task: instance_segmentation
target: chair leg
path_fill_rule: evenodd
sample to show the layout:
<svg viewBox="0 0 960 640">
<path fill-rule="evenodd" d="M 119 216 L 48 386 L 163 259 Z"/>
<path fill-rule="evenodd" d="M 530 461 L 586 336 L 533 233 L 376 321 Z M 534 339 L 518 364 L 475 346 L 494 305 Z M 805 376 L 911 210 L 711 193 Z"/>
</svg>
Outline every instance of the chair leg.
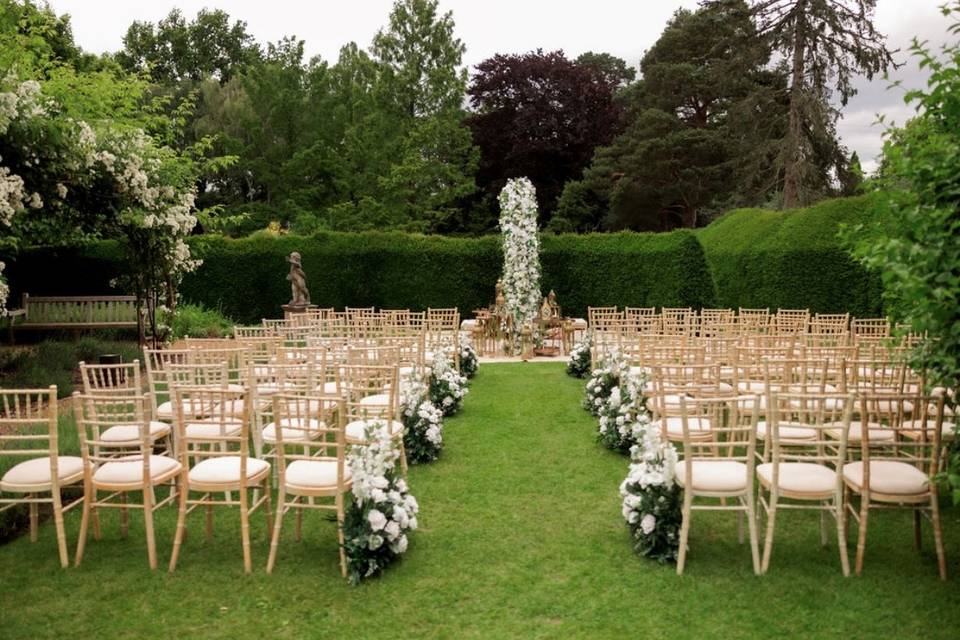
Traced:
<svg viewBox="0 0 960 640">
<path fill-rule="evenodd" d="M 747 514 L 751 553 L 752 562 L 755 575 L 761 575 L 761 570 L 757 524 L 755 496 L 751 490 L 746 497 L 747 507 Z"/>
<path fill-rule="evenodd" d="M 146 487 L 143 492 L 144 525 L 145 529 L 148 553 L 148 562 L 151 570 L 157 570 L 157 556 L 154 527 L 153 510 L 153 494 L 152 487 Z"/>
<path fill-rule="evenodd" d="M 93 531 L 95 540 L 100 540 L 102 536 L 101 526 L 99 516 L 99 511 L 95 505 L 91 507 L 90 515 L 92 519 Z M 98 497 L 98 491 L 94 488 L 91 496 L 89 500 L 96 504 Z"/>
<path fill-rule="evenodd" d="M 921 550 L 922 543 L 921 514 L 920 509 L 913 509 L 913 522 L 914 542 L 914 546 L 917 551 Z"/>
<path fill-rule="evenodd" d="M 301 505 L 301 507 L 296 508 L 295 533 L 295 540 L 298 542 L 302 541 L 302 521 L 304 508 L 302 508 L 303 498 L 302 496 L 298 496 L 294 501 L 295 504 Z"/>
<path fill-rule="evenodd" d="M 39 514 L 38 503 L 32 501 L 29 505 L 29 517 L 30 539 L 31 542 L 37 542 L 38 538 L 38 530 Z M 29 494 L 29 499 L 36 499 L 36 494 Z"/>
<path fill-rule="evenodd" d="M 855 564 L 855 573 L 858 577 L 862 572 L 865 551 L 869 511 L 869 496 L 866 494 L 861 494 L 860 516 Z"/>
<path fill-rule="evenodd" d="M 336 497 L 337 521 L 337 525 L 339 548 L 340 563 L 342 576 L 347 578 L 347 568 L 345 546 L 345 541 L 343 527 L 345 517 L 343 501 L 343 494 L 338 493 Z"/>
<path fill-rule="evenodd" d="M 83 504 L 80 528 L 75 558 L 74 566 L 77 567 L 80 565 L 85 550 L 85 546 L 87 539 L 92 507 L 92 492 L 85 490 L 85 494 L 83 500 Z"/>
<path fill-rule="evenodd" d="M 175 570 L 181 545 L 183 541 L 185 532 L 185 523 L 187 512 L 187 502 L 189 490 L 185 474 L 181 476 L 181 481 L 178 488 L 179 493 L 178 510 L 178 517 L 176 527 L 174 542 L 168 569 L 171 573 Z"/>
<path fill-rule="evenodd" d="M 692 508 L 692 491 L 684 491 L 684 500 L 682 508 L 682 523 L 680 535 L 679 552 L 677 564 L 677 575 L 682 575 L 684 570 L 687 552 L 688 541 Z"/>
<path fill-rule="evenodd" d="M 769 499 L 769 506 L 767 514 L 767 519 L 762 561 L 761 568 L 761 573 L 766 574 L 768 570 L 772 554 L 777 508 L 778 496 L 776 492 L 771 492 Z"/>
<path fill-rule="evenodd" d="M 62 569 L 67 568 L 69 564 L 69 559 L 67 549 L 62 509 L 62 502 L 59 489 L 58 487 L 53 493 L 52 497 L 53 503 L 53 512 L 57 539 L 58 551 Z"/>
<path fill-rule="evenodd" d="M 281 485 L 278 493 L 277 500 L 277 511 L 275 516 L 266 571 L 270 574 L 275 566 L 282 526 L 282 521 L 284 513 L 285 498 L 285 494 Z"/>
<path fill-rule="evenodd" d="M 846 507 L 839 497 L 834 500 L 834 516 L 836 520 L 837 534 L 837 542 L 839 550 L 842 572 L 844 577 L 849 577 L 850 570 L 847 543 L 846 518 Z"/>
<path fill-rule="evenodd" d="M 241 529 L 242 545 L 243 551 L 244 569 L 246 573 L 252 572 L 252 563 L 250 543 L 249 515 L 248 504 L 248 488 L 242 485 L 239 489 L 240 503 Z"/>
<path fill-rule="evenodd" d="M 942 537 L 940 513 L 937 491 L 933 491 L 931 497 L 931 518 L 938 563 L 939 573 L 941 580 L 947 580 L 947 569 L 944 546 Z"/>
</svg>

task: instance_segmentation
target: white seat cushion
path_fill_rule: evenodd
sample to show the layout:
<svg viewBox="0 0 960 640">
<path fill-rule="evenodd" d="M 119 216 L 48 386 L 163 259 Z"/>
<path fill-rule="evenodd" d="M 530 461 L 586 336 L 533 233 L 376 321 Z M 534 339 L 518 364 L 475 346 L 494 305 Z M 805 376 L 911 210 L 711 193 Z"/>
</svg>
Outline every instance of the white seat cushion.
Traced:
<svg viewBox="0 0 960 640">
<path fill-rule="evenodd" d="M 835 494 L 837 483 L 837 475 L 835 471 L 824 465 L 812 463 L 796 462 L 784 462 L 779 465 L 778 487 L 782 491 L 797 494 L 806 494 L 812 497 Z M 770 487 L 773 483 L 773 463 L 765 463 L 757 466 L 756 471 L 764 486 Z"/>
<path fill-rule="evenodd" d="M 104 463 L 94 472 L 93 479 L 95 485 L 120 485 L 143 486 L 143 461 L 140 455 L 123 456 L 118 461 Z M 169 474 L 180 470 L 181 464 L 176 460 L 167 456 L 151 455 L 149 463 L 151 480 L 155 481 Z"/>
<path fill-rule="evenodd" d="M 929 490 L 928 477 L 921 471 L 909 463 L 892 460 L 871 460 L 870 465 L 870 490 L 877 493 L 907 496 L 923 495 Z M 843 473 L 844 478 L 854 490 L 861 491 L 863 487 L 863 460 L 844 464 Z"/>
<path fill-rule="evenodd" d="M 140 438 L 140 426 L 132 424 L 130 425 L 117 425 L 110 427 L 101 433 L 100 438 L 103 442 L 112 442 L 116 443 L 127 442 L 137 442 Z M 170 425 L 166 423 L 157 421 L 150 421 L 149 426 L 149 433 L 151 438 L 155 439 L 162 438 L 169 434 L 171 430 Z"/>
<path fill-rule="evenodd" d="M 324 423 L 316 419 L 288 418 L 282 420 L 281 433 L 284 442 L 306 442 L 316 438 L 320 435 L 318 430 L 324 427 Z M 277 440 L 277 430 L 276 423 L 272 422 L 264 427 L 262 434 L 265 442 L 275 443 Z"/>
<path fill-rule="evenodd" d="M 778 434 L 781 440 L 798 441 L 816 440 L 818 432 L 815 428 L 808 427 L 799 423 L 794 423 L 780 422 L 778 429 Z M 761 438 L 765 438 L 767 434 L 767 424 L 764 420 L 757 423 L 757 436 Z"/>
<path fill-rule="evenodd" d="M 904 430 L 903 434 L 912 439 L 920 439 L 920 432 L 922 428 L 922 421 L 918 419 L 912 420 L 904 421 L 902 425 Z M 952 439 L 955 435 L 955 423 L 944 421 L 941 428 L 941 439 Z M 926 430 L 928 438 L 932 440 L 932 432 L 935 427 L 935 421 L 928 418 Z"/>
<path fill-rule="evenodd" d="M 336 381 L 330 381 L 317 386 L 317 391 L 321 392 L 326 395 L 335 395 L 338 390 Z"/>
<path fill-rule="evenodd" d="M 335 487 L 337 482 L 337 462 L 333 460 L 295 460 L 287 466 L 285 478 L 287 487 L 318 488 Z M 352 474 L 349 466 L 344 464 L 343 471 L 344 475 L 343 479 L 345 483 L 349 482 Z"/>
<path fill-rule="evenodd" d="M 171 401 L 166 401 L 157 406 L 156 417 L 160 419 L 172 420 L 174 417 L 175 419 L 173 406 Z M 183 403 L 184 413 L 189 416 L 195 413 L 193 410 L 193 403 L 186 401 Z M 203 409 L 199 404 L 197 409 Z"/>
<path fill-rule="evenodd" d="M 345 428 L 345 434 L 347 439 L 354 441 L 361 442 L 365 441 L 365 431 L 369 423 L 379 421 L 373 420 L 356 420 L 347 424 Z M 403 432 L 403 424 L 398 421 L 390 421 L 390 432 L 391 436 L 395 436 Z"/>
<path fill-rule="evenodd" d="M 23 461 L 15 465 L 6 472 L 0 480 L 0 490 L 9 492 L 40 491 L 45 487 L 49 488 L 51 480 L 50 456 Z M 83 459 L 75 456 L 58 456 L 58 482 L 64 486 L 79 481 L 83 475 Z"/>
<path fill-rule="evenodd" d="M 197 484 L 239 484 L 240 478 L 241 457 L 237 456 L 224 456 L 204 459 L 189 470 L 189 482 Z M 247 480 L 254 478 L 270 468 L 270 463 L 257 458 L 247 457 Z"/>
<path fill-rule="evenodd" d="M 379 393 L 360 398 L 359 405 L 364 406 L 387 407 L 391 401 L 391 396 L 386 393 Z"/>
<path fill-rule="evenodd" d="M 225 420 L 222 425 L 218 419 L 207 421 L 200 421 L 188 423 L 185 428 L 185 433 L 188 438 L 212 438 L 228 436 L 233 436 L 240 432 L 242 428 L 242 424 L 238 421 L 234 420 Z"/>
<path fill-rule="evenodd" d="M 692 461 L 692 472 L 693 478 L 692 487 L 693 491 L 714 492 L 733 492 L 744 491 L 747 487 L 747 466 L 741 462 L 726 460 L 705 460 L 699 459 Z M 676 470 L 676 478 L 679 485 L 689 488 L 686 477 L 686 462 L 682 460 L 677 463 Z"/>
<path fill-rule="evenodd" d="M 706 418 L 694 417 L 688 419 L 688 427 L 690 435 L 703 435 L 710 432 L 710 421 Z M 678 416 L 670 416 L 666 418 L 666 434 L 670 436 L 679 438 L 683 436 L 683 429 L 682 418 Z M 652 423 L 652 426 L 658 427 L 662 429 L 663 420 L 659 420 Z"/>
<path fill-rule="evenodd" d="M 895 430 L 885 428 L 881 425 L 876 423 L 867 423 L 866 430 L 868 440 L 881 442 L 894 441 Z M 848 442 L 861 442 L 865 430 L 860 421 L 851 421 L 848 433 Z M 826 433 L 831 437 L 839 439 L 842 432 L 842 422 L 834 422 L 827 425 L 835 427 L 831 429 L 827 429 Z"/>
</svg>

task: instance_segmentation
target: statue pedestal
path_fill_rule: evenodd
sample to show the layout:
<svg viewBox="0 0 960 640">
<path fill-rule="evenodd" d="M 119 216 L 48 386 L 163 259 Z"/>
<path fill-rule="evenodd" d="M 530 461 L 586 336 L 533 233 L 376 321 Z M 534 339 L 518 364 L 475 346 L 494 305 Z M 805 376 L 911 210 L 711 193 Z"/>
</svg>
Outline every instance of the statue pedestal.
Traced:
<svg viewBox="0 0 960 640">
<path fill-rule="evenodd" d="M 284 312 L 284 318 L 288 320 L 296 316 L 318 308 L 318 306 L 313 304 L 305 305 L 284 304 L 282 308 Z"/>
</svg>

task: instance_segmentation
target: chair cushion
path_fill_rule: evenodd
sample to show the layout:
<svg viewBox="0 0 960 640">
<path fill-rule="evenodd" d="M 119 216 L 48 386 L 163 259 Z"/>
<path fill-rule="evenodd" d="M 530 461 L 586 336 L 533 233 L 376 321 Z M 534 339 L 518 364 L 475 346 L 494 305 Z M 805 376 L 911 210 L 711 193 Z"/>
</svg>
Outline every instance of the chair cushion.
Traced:
<svg viewBox="0 0 960 640">
<path fill-rule="evenodd" d="M 688 428 L 691 435 L 702 435 L 708 433 L 711 429 L 709 419 L 697 417 L 688 418 Z M 666 431 L 667 435 L 678 438 L 683 436 L 683 431 L 682 418 L 678 416 L 670 416 L 666 418 Z M 662 428 L 663 420 L 662 419 L 652 423 L 653 426 Z"/>
<path fill-rule="evenodd" d="M 0 490 L 9 492 L 42 491 L 44 487 L 50 488 L 51 480 L 50 457 L 48 456 L 23 461 L 15 465 L 6 472 L 0 480 Z M 63 487 L 83 479 L 83 459 L 76 456 L 58 456 L 58 481 Z"/>
<path fill-rule="evenodd" d="M 242 428 L 241 422 L 233 420 L 225 420 L 222 425 L 223 431 L 221 431 L 221 422 L 217 419 L 207 421 L 200 421 L 188 423 L 185 428 L 185 433 L 188 438 L 214 438 L 228 436 L 233 436 L 240 432 Z"/>
<path fill-rule="evenodd" d="M 329 381 L 317 386 L 316 390 L 324 394 L 329 395 L 333 395 L 337 393 L 337 383 L 334 381 Z"/>
<path fill-rule="evenodd" d="M 359 402 L 360 406 L 380 406 L 385 407 L 389 405 L 391 398 L 389 394 L 385 393 L 378 393 L 361 398 Z"/>
<path fill-rule="evenodd" d="M 817 429 L 809 427 L 799 423 L 780 422 L 778 429 L 778 433 L 781 440 L 792 441 L 802 441 L 817 440 L 818 434 Z M 765 438 L 767 434 L 767 423 L 764 421 L 758 421 L 757 426 L 757 436 L 761 438 Z"/>
<path fill-rule="evenodd" d="M 103 442 L 137 442 L 140 438 L 140 426 L 131 424 L 129 425 L 117 425 L 110 427 L 101 433 L 100 438 Z M 149 431 L 150 437 L 156 439 L 164 437 L 170 433 L 171 429 L 170 425 L 166 423 L 157 421 L 150 421 L 149 426 Z"/>
<path fill-rule="evenodd" d="M 744 463 L 727 460 L 708 460 L 698 459 L 692 461 L 692 472 L 693 478 L 692 487 L 693 491 L 714 492 L 730 492 L 745 491 L 748 485 L 747 467 Z M 688 487 L 686 476 L 686 461 L 679 460 L 676 467 L 676 478 L 679 486 Z"/>
<path fill-rule="evenodd" d="M 868 440 L 881 442 L 894 441 L 895 431 L 884 427 L 877 423 L 868 423 L 866 430 Z M 860 421 L 851 421 L 848 433 L 848 442 L 861 442 L 865 431 Z M 826 424 L 835 428 L 827 429 L 826 433 L 832 438 L 839 439 L 842 432 L 842 422 L 834 422 Z"/>
<path fill-rule="evenodd" d="M 317 431 L 324 427 L 324 423 L 316 419 L 289 418 L 281 420 L 281 434 L 284 442 L 305 442 L 314 439 L 321 434 Z M 265 442 L 275 443 L 277 440 L 277 427 L 275 422 L 271 422 L 264 427 L 262 434 Z"/>
<path fill-rule="evenodd" d="M 870 488 L 871 492 L 886 494 L 908 496 L 922 495 L 927 493 L 929 489 L 928 478 L 924 473 L 909 463 L 893 460 L 870 460 Z M 843 475 L 848 484 L 856 491 L 861 491 L 863 487 L 863 461 L 857 461 L 843 465 Z"/>
<path fill-rule="evenodd" d="M 904 431 L 900 432 L 906 437 L 915 440 L 919 440 L 921 435 L 921 427 L 922 421 L 918 419 L 905 421 L 902 424 Z M 941 428 L 941 438 L 945 440 L 954 438 L 955 434 L 955 423 L 944 421 Z M 935 426 L 935 421 L 928 418 L 926 430 L 928 438 L 932 439 L 932 432 Z"/>
<path fill-rule="evenodd" d="M 157 419 L 162 419 L 171 420 L 175 418 L 173 406 L 171 401 L 166 401 L 157 406 L 156 415 Z M 190 415 L 194 413 L 192 403 L 188 400 L 183 403 L 184 411 L 185 415 Z M 198 409 L 203 407 L 198 406 Z"/>
<path fill-rule="evenodd" d="M 93 478 L 94 484 L 103 485 L 120 485 L 143 486 L 143 462 L 140 455 L 123 456 L 116 462 L 108 462 L 101 465 L 94 473 Z M 151 455 L 149 463 L 151 480 L 155 481 L 160 478 L 180 470 L 181 464 L 176 460 L 167 456 Z"/>
<path fill-rule="evenodd" d="M 335 487 L 337 482 L 337 460 L 295 460 L 286 467 L 285 483 L 289 487 L 322 488 L 329 487 Z M 343 471 L 344 475 L 343 479 L 345 483 L 349 482 L 352 474 L 349 466 L 344 464 Z"/>
<path fill-rule="evenodd" d="M 222 456 L 203 459 L 189 470 L 189 482 L 199 484 L 239 484 L 241 460 L 240 456 Z M 270 469 L 270 463 L 257 458 L 247 457 L 247 480 L 251 479 Z"/>
<path fill-rule="evenodd" d="M 358 442 L 365 442 L 365 431 L 369 423 L 379 421 L 373 420 L 356 420 L 347 424 L 345 428 L 345 434 L 347 439 Z M 390 421 L 390 435 L 395 436 L 403 432 L 404 427 L 402 423 L 398 421 Z"/>
<path fill-rule="evenodd" d="M 797 494 L 807 494 L 812 497 L 835 494 L 837 483 L 837 475 L 835 471 L 825 465 L 812 463 L 798 462 L 782 462 L 779 466 L 778 486 L 781 491 Z M 773 482 L 773 463 L 764 463 L 756 467 L 757 474 L 764 486 L 771 487 Z"/>
</svg>

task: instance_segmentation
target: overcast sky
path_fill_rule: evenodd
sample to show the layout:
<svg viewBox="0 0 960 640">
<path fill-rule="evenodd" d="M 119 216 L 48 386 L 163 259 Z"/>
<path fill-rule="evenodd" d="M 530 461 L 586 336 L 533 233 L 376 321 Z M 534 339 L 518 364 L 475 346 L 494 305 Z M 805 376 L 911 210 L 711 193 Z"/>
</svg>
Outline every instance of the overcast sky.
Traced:
<svg viewBox="0 0 960 640">
<path fill-rule="evenodd" d="M 496 53 L 517 53 L 539 48 L 546 50 L 563 49 L 570 58 L 588 50 L 610 52 L 636 65 L 645 50 L 655 42 L 676 7 L 695 7 L 697 0 L 440 0 L 441 9 L 453 11 L 457 34 L 467 46 L 465 62 L 471 66 Z M 341 46 L 351 40 L 367 47 L 376 31 L 386 23 L 393 0 L 50 0 L 55 12 L 71 14 L 75 41 L 86 50 L 97 53 L 121 49 L 124 32 L 133 20 L 157 21 L 177 6 L 190 18 L 203 7 L 224 9 L 234 19 L 246 20 L 249 32 L 261 43 L 292 35 L 304 40 L 308 57 L 319 55 L 327 60 L 335 60 Z M 921 86 L 926 79 L 904 53 L 914 35 L 938 44 L 947 41 L 947 21 L 937 9 L 945 0 L 877 0 L 876 26 L 887 35 L 890 47 L 903 49 L 898 58 L 909 63 L 891 75 L 909 87 Z M 866 170 L 872 169 L 881 146 L 880 129 L 872 124 L 880 112 L 901 123 L 911 112 L 902 102 L 902 90 L 887 90 L 887 83 L 877 78 L 871 83 L 859 82 L 860 93 L 851 100 L 838 127 L 844 143 L 859 154 Z"/>
</svg>

